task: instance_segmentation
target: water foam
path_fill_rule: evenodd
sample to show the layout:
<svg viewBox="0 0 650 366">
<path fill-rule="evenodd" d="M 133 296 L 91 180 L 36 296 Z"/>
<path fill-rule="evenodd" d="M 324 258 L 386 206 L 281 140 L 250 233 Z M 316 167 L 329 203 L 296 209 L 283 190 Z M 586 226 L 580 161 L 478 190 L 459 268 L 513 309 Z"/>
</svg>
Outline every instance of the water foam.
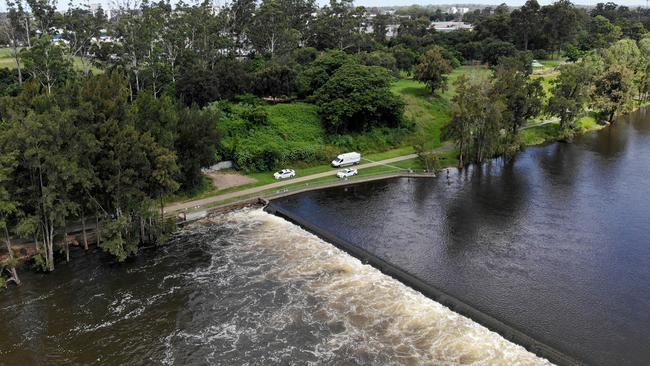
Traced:
<svg viewBox="0 0 650 366">
<path fill-rule="evenodd" d="M 252 246 L 243 250 L 264 252 L 274 263 L 263 271 L 266 280 L 292 284 L 308 295 L 319 299 L 316 304 L 304 305 L 305 309 L 300 314 L 305 321 L 323 324 L 333 330 L 326 340 L 311 351 L 318 359 L 325 360 L 336 352 L 345 352 L 358 355 L 358 363 L 424 365 L 550 365 L 548 361 L 539 358 L 471 320 L 456 313 L 345 253 L 310 233 L 281 218 L 269 214 L 259 209 L 249 209 L 210 219 L 217 225 L 236 224 L 251 240 Z M 279 327 L 289 321 L 287 317 L 297 316 L 289 311 L 275 313 L 268 321 Z"/>
</svg>

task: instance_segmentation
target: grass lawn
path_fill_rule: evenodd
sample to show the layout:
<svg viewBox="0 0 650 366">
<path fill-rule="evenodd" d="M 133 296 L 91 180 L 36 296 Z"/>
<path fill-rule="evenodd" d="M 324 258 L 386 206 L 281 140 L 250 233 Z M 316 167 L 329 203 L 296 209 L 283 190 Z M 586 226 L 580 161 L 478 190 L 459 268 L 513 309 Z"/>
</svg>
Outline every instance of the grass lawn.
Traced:
<svg viewBox="0 0 650 366">
<path fill-rule="evenodd" d="M 449 76 L 449 88 L 438 95 L 431 95 L 424 84 L 410 79 L 401 79 L 392 84 L 392 91 L 402 97 L 406 103 L 405 116 L 415 121 L 416 127 L 412 135 L 404 140 L 401 145 L 391 149 L 377 152 L 360 151 L 364 160 L 378 161 L 414 153 L 413 140 L 419 136 L 424 136 L 428 142 L 426 148 L 433 149 L 446 143 L 440 139 L 441 128 L 451 119 L 450 101 L 454 94 L 454 83 L 460 75 L 487 75 L 490 69 L 480 66 L 464 66 L 454 70 Z M 317 115 L 317 107 L 311 104 L 297 102 L 267 106 L 269 125 L 249 133 L 246 139 L 252 141 L 269 141 L 269 136 L 277 143 L 306 144 L 326 144 L 326 138 Z M 190 199 L 198 199 L 264 185 L 275 182 L 272 176 L 273 171 L 246 173 L 257 182 L 221 190 L 215 189 L 209 182 L 193 195 L 181 195 L 168 198 L 168 202 L 186 201 Z M 358 172 L 362 176 L 395 170 L 395 168 L 420 170 L 424 169 L 416 159 L 393 163 L 391 168 L 385 166 L 362 169 Z M 296 170 L 297 176 L 304 176 L 333 170 L 328 160 L 319 164 L 307 165 L 298 163 L 285 167 Z M 442 166 L 449 166 L 458 164 L 455 149 L 438 154 Z M 308 182 L 310 183 L 331 180 L 336 180 L 336 177 L 327 177 Z M 236 128 L 237 126 L 227 126 L 221 125 L 222 128 Z M 232 144 L 245 142 L 232 140 Z"/>
<path fill-rule="evenodd" d="M 4 68 L 15 69 L 16 65 L 15 60 L 12 55 L 12 48 L 0 48 L 0 68 Z M 75 56 L 72 60 L 74 68 L 79 71 L 83 71 L 84 69 L 81 62 L 80 58 Z M 95 74 L 102 73 L 104 72 L 101 69 L 91 66 L 90 70 Z M 90 62 L 89 60 L 86 62 Z"/>
<path fill-rule="evenodd" d="M 12 52 L 10 48 L 0 48 L 0 68 L 7 68 L 12 69 L 16 68 L 16 64 L 11 52 Z"/>
<path fill-rule="evenodd" d="M 463 66 L 454 70 L 448 77 L 448 89 L 438 95 L 433 95 L 426 89 L 425 84 L 419 82 L 411 79 L 401 79 L 394 83 L 392 87 L 393 92 L 401 96 L 406 104 L 405 113 L 406 118 L 414 119 L 416 126 L 416 133 L 426 137 L 427 144 L 426 148 L 433 148 L 441 146 L 443 143 L 440 138 L 440 134 L 442 127 L 448 123 L 451 117 L 451 112 L 450 101 L 455 92 L 454 83 L 460 75 L 486 75 L 490 70 L 484 67 L 468 66 Z"/>
<path fill-rule="evenodd" d="M 537 145 L 557 140 L 561 137 L 561 132 L 559 122 L 555 122 L 532 128 L 521 131 L 521 141 L 526 145 Z M 598 130 L 603 128 L 607 125 L 599 124 L 593 114 L 590 114 L 579 119 L 576 123 L 578 127 L 577 133 L 583 133 Z"/>
</svg>

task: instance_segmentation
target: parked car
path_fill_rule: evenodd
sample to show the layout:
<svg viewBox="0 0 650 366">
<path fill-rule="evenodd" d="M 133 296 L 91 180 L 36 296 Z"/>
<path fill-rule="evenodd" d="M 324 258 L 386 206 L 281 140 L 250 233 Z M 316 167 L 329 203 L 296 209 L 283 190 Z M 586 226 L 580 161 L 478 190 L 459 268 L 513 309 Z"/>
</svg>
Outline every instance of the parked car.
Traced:
<svg viewBox="0 0 650 366">
<path fill-rule="evenodd" d="M 358 173 L 357 169 L 351 168 L 347 168 L 342 170 L 337 173 L 337 177 L 342 178 L 352 177 L 353 176 L 358 174 Z"/>
<path fill-rule="evenodd" d="M 356 152 L 349 152 L 351 153 L 346 153 L 338 155 L 336 159 L 331 162 L 332 166 L 336 167 L 340 167 L 348 165 L 358 164 L 360 162 L 361 158 L 361 154 Z"/>
<path fill-rule="evenodd" d="M 295 177 L 296 174 L 294 170 L 290 169 L 284 169 L 277 172 L 273 175 L 275 179 L 284 179 L 288 178 Z"/>
</svg>

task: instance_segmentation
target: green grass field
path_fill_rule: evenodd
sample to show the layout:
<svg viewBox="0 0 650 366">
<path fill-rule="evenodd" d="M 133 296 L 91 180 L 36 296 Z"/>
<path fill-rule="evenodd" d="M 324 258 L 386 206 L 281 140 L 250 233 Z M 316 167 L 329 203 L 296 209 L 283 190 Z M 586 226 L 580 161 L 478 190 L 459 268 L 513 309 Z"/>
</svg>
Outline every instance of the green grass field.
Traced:
<svg viewBox="0 0 650 366">
<path fill-rule="evenodd" d="M 15 60 L 12 55 L 12 50 L 9 48 L 0 48 L 0 68 L 7 68 L 12 69 L 16 68 L 16 65 Z"/>
<path fill-rule="evenodd" d="M 401 79 L 394 83 L 391 90 L 396 94 L 401 96 L 406 104 L 405 113 L 405 117 L 414 120 L 416 125 L 416 135 L 420 135 L 424 136 L 427 143 L 426 148 L 433 148 L 441 146 L 443 142 L 440 137 L 442 127 L 448 123 L 451 117 L 451 99 L 455 93 L 454 83 L 460 75 L 486 75 L 490 70 L 484 67 L 463 66 L 454 70 L 448 77 L 448 89 L 438 95 L 433 95 L 428 91 L 423 83 L 410 79 Z"/>
<path fill-rule="evenodd" d="M 14 58 L 12 54 L 13 50 L 10 48 L 0 48 L 0 68 L 4 68 L 15 69 L 16 67 L 16 63 Z M 76 70 L 83 71 L 84 69 L 80 57 L 73 57 L 72 59 L 73 65 Z M 102 70 L 91 65 L 90 70 L 95 74 L 102 73 Z"/>
<path fill-rule="evenodd" d="M 559 122 L 555 122 L 521 131 L 521 139 L 522 143 L 529 146 L 542 144 L 558 140 L 563 133 L 560 129 Z M 604 128 L 606 125 L 598 123 L 594 115 L 590 114 L 579 119 L 575 124 L 578 126 L 577 133 L 583 133 L 598 130 Z"/>
</svg>

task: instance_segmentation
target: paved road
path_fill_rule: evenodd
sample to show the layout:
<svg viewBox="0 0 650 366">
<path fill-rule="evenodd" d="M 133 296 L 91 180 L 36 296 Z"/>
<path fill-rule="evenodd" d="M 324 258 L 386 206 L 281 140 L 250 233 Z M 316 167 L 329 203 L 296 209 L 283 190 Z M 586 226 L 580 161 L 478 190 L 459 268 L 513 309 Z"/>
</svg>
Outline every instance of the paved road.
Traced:
<svg viewBox="0 0 650 366">
<path fill-rule="evenodd" d="M 524 130 L 527 129 L 541 126 L 547 124 L 559 122 L 561 120 L 557 117 L 550 117 L 552 118 L 545 119 L 532 124 L 526 125 L 521 127 L 520 130 Z"/>
<path fill-rule="evenodd" d="M 337 175 L 338 170 L 331 170 L 324 172 L 310 175 L 276 182 L 264 185 L 242 190 L 223 194 L 186 202 L 172 204 L 164 208 L 166 212 L 174 212 L 207 205 L 212 203 L 252 194 L 297 183 L 304 182 L 320 178 Z M 356 166 L 357 169 L 363 169 L 383 165 L 387 165 L 406 160 L 417 158 L 418 154 L 409 154 L 379 161 L 373 161 Z M 455 146 L 452 144 L 448 144 L 433 150 L 432 153 L 440 153 L 451 149 Z"/>
<path fill-rule="evenodd" d="M 316 179 L 335 175 L 339 170 L 331 170 L 329 171 L 310 175 L 276 182 L 269 184 L 238 191 L 223 194 L 186 202 L 172 204 L 164 208 L 166 212 L 174 212 L 207 205 L 212 203 L 257 193 L 297 183 L 304 182 Z M 371 161 L 367 163 L 361 164 L 356 167 L 358 169 L 363 169 L 383 165 L 389 165 L 396 162 L 418 158 L 417 154 L 410 154 L 379 161 Z M 553 117 L 548 119 L 542 120 L 536 123 L 521 127 L 521 130 L 532 128 L 551 123 L 558 122 L 558 118 Z M 432 153 L 438 153 L 450 150 L 455 146 L 452 144 L 448 144 L 433 150 Z"/>
</svg>

